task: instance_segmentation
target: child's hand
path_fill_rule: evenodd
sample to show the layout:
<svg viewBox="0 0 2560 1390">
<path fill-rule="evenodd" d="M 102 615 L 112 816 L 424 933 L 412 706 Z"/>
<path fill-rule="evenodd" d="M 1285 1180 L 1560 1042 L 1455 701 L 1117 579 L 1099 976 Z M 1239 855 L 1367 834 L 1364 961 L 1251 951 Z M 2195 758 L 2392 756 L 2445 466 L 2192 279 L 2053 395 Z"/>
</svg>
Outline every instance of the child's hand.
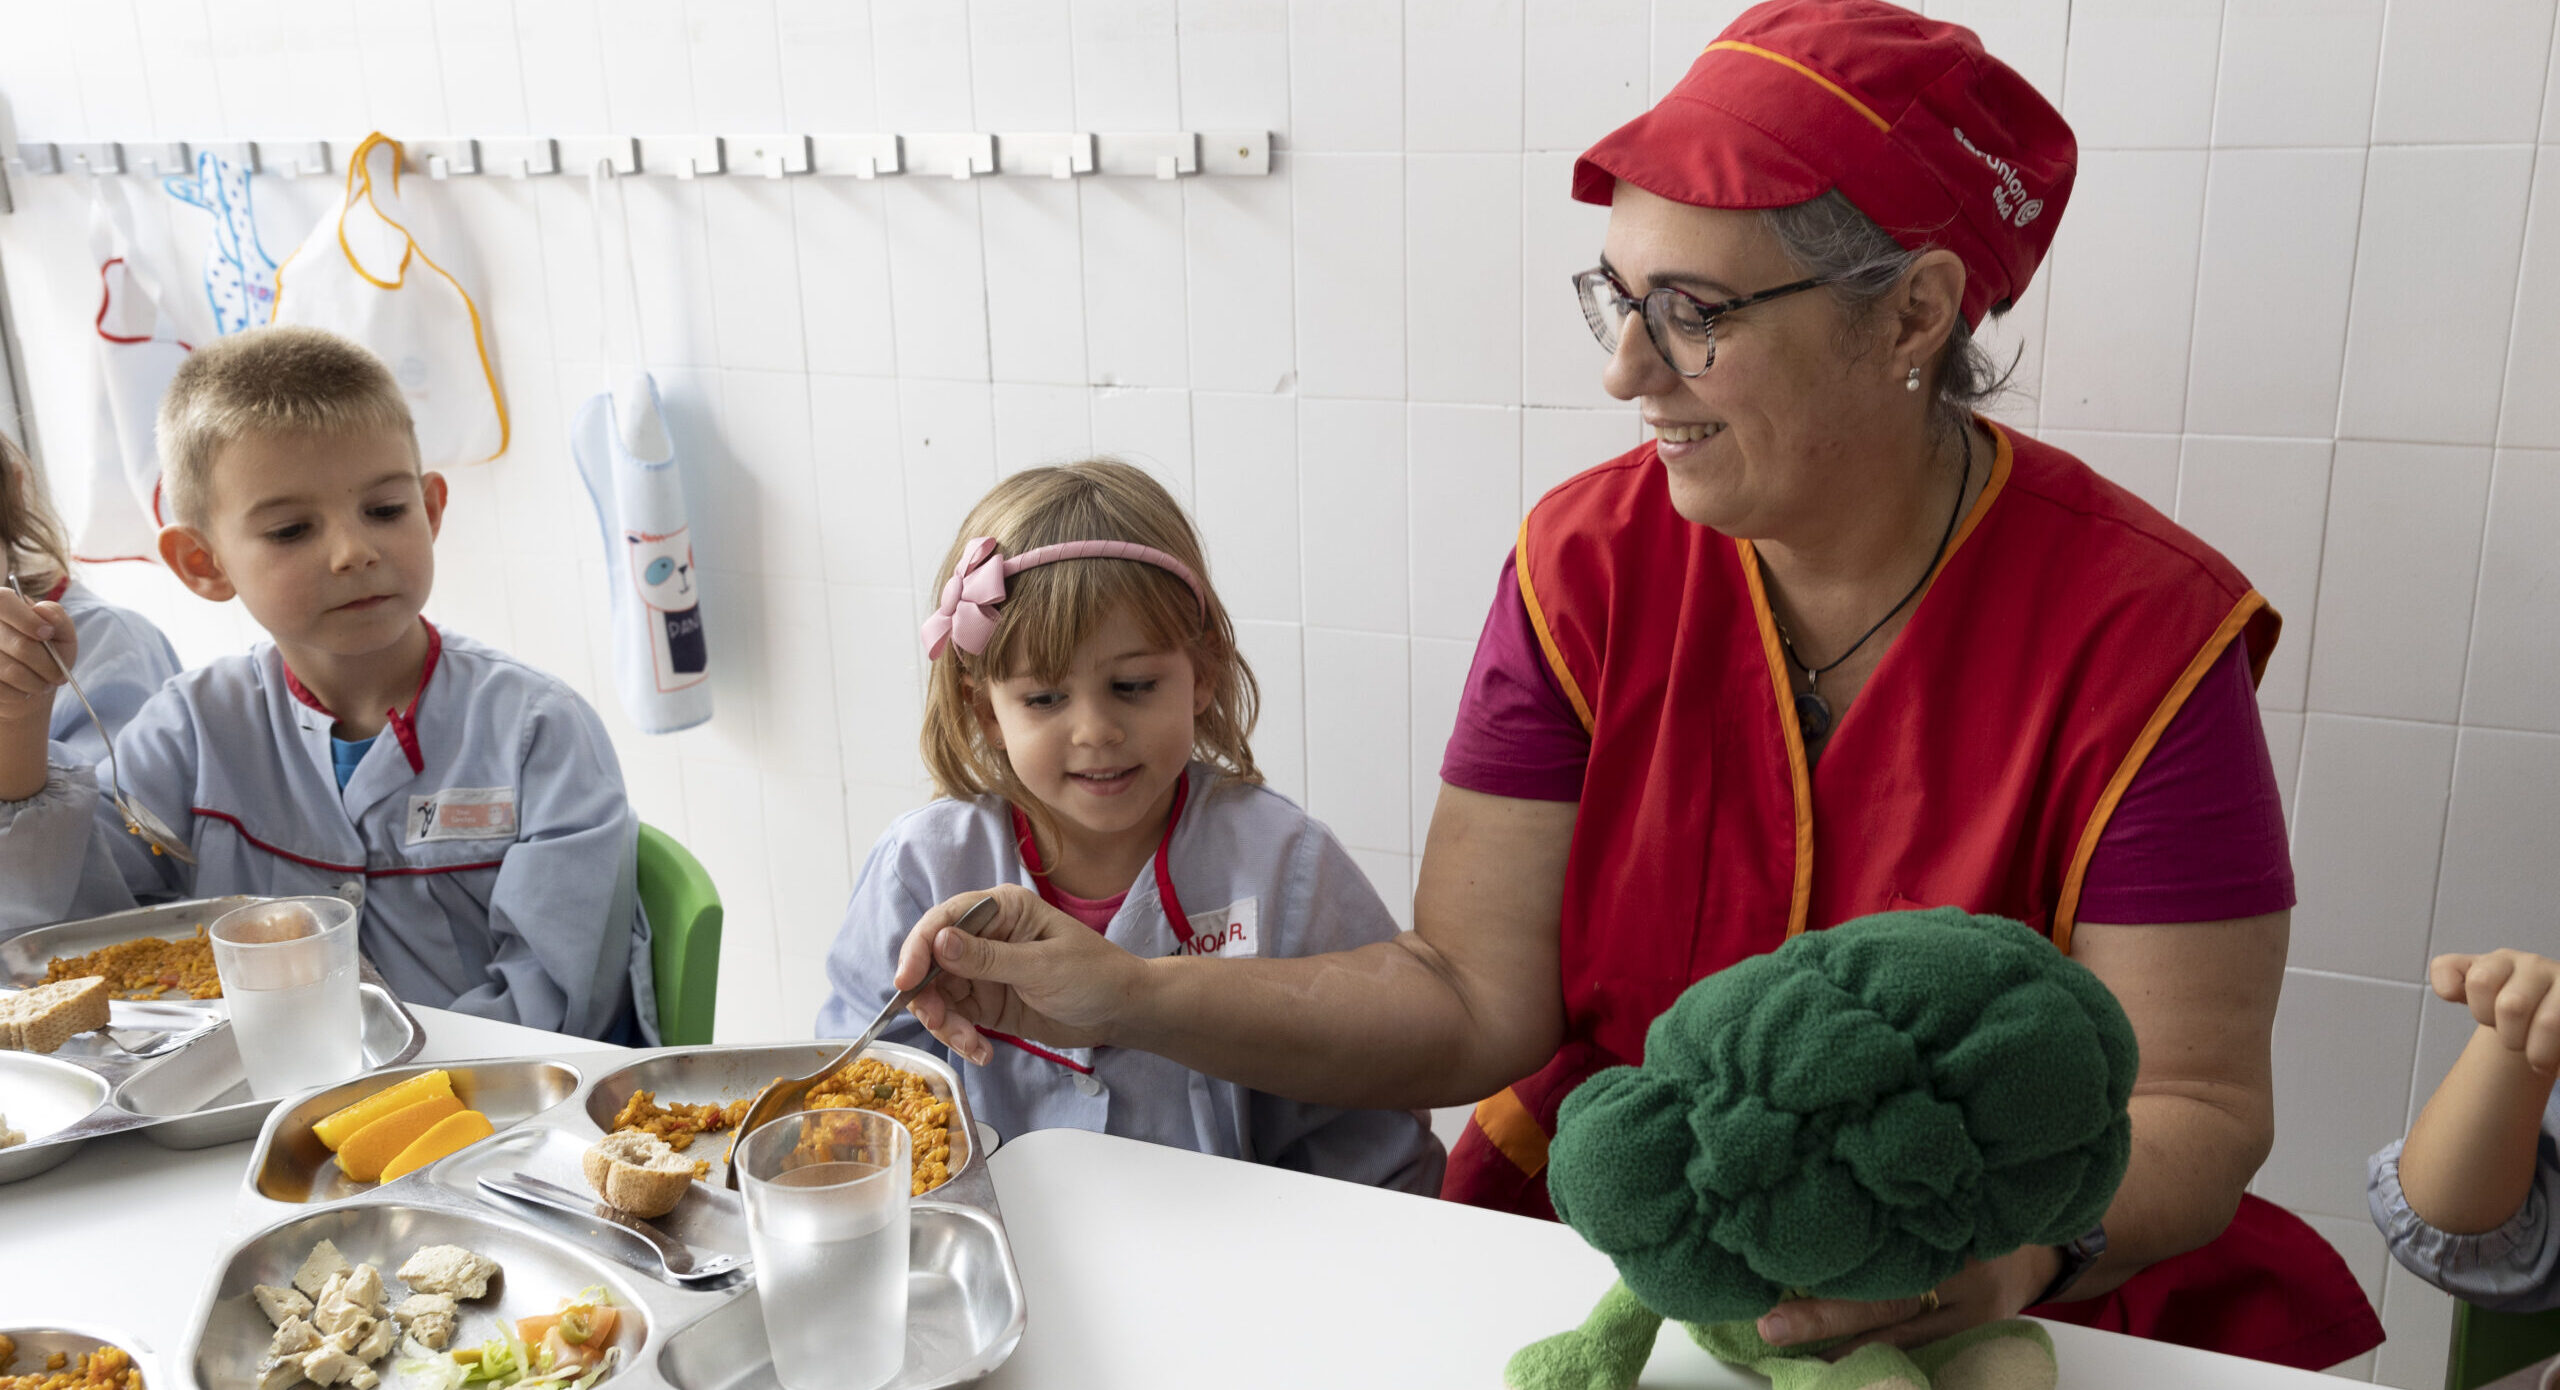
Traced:
<svg viewBox="0 0 2560 1390">
<path fill-rule="evenodd" d="M 31 718 L 40 724 L 49 719 L 55 690 L 65 682 L 65 675 L 43 644 L 49 640 L 64 663 L 76 662 L 77 634 L 68 614 L 57 602 L 28 603 L 6 587 L 0 585 L 0 724 L 16 724 Z"/>
<path fill-rule="evenodd" d="M 2441 999 L 2466 1005 L 2483 1028 L 2493 1029 L 2506 1049 L 2523 1054 L 2530 1068 L 2546 1077 L 2560 1071 L 2560 962 L 2515 949 L 2501 949 L 2481 955 L 2449 954 L 2434 958 L 2429 967 L 2430 984 Z"/>
</svg>

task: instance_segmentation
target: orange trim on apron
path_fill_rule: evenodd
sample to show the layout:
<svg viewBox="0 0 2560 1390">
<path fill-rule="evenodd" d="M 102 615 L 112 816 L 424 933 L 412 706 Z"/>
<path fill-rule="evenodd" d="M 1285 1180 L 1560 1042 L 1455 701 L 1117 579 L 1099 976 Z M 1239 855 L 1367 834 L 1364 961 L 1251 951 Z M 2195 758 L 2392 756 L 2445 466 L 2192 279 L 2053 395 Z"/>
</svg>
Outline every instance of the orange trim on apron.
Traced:
<svg viewBox="0 0 2560 1390">
<path fill-rule="evenodd" d="M 1777 704 L 1791 780 L 1794 817 L 1795 863 L 1786 937 L 1792 939 L 1806 929 L 1812 888 L 1814 833 L 1810 783 L 1810 765 L 1796 713 L 1791 680 L 1753 542 L 1738 539 L 1736 547 L 1758 626 Z"/>
<path fill-rule="evenodd" d="M 2268 601 L 2253 588 L 2239 600 L 2156 707 L 2101 794 L 2076 847 L 2059 897 L 2050 937 L 2058 949 L 2069 955 L 2078 902 L 2093 853 L 2116 807 L 2175 716 L 2226 649 Z"/>
<path fill-rule="evenodd" d="M 1568 667 L 1554 639 L 1534 589 L 1527 558 L 1527 523 L 1525 519 L 1515 543 L 1514 568 L 1524 607 L 1548 663 L 1587 734 L 1595 730 L 1596 724 L 1590 707 Z"/>
<path fill-rule="evenodd" d="M 1548 1159 L 1550 1137 L 1511 1088 L 1507 1087 L 1477 1104 L 1473 1113 L 1474 1122 L 1498 1151 L 1528 1176 L 1534 1176 L 1543 1171 Z"/>
<path fill-rule="evenodd" d="M 1795 818 L 1796 861 L 1793 891 L 1786 936 L 1791 939 L 1806 930 L 1811 892 L 1814 840 L 1809 761 L 1794 708 L 1794 695 L 1785 656 L 1752 541 L 1738 539 L 1736 546 L 1758 625 L 1777 700 L 1792 780 Z M 1994 460 L 1989 479 L 1950 540 L 1919 595 L 1911 601 L 1914 608 L 1986 516 L 2010 477 L 2013 460 L 2010 436 L 1993 421 L 1975 417 L 1995 434 Z"/>
</svg>

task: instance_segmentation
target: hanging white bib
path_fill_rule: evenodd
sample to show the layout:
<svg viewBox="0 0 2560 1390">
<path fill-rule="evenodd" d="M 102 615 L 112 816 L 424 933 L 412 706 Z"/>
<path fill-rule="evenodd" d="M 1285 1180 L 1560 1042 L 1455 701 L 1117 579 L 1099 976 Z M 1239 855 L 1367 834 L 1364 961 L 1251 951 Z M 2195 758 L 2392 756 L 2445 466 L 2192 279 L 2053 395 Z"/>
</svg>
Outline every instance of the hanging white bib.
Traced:
<svg viewBox="0 0 2560 1390">
<path fill-rule="evenodd" d="M 161 277 L 146 265 L 120 186 L 113 180 L 93 179 L 90 239 L 100 278 L 100 300 L 94 323 L 94 420 L 88 502 L 72 548 L 80 561 L 157 560 L 156 536 L 167 519 L 162 513 L 155 424 L 159 402 L 188 351 L 164 302 Z"/>
<path fill-rule="evenodd" d="M 654 379 L 643 369 L 631 371 L 619 390 L 596 394 L 582 405 L 572 423 L 571 452 L 598 516 L 605 551 L 616 690 L 631 721 L 644 734 L 670 733 L 702 724 L 714 713 L 709 649 L 691 540 L 683 478 Z M 589 170 L 599 294 L 599 361 L 638 360 L 641 354 L 640 305 L 625 208 L 617 186 L 625 306 L 630 317 L 630 354 L 625 360 L 612 347 L 607 307 L 612 303 L 603 188 L 611 166 Z"/>
<path fill-rule="evenodd" d="M 505 451 L 509 427 L 474 304 L 453 277 L 432 260 L 412 235 L 399 203 L 400 145 L 374 132 L 349 157 L 344 197 L 278 270 L 274 321 L 327 328 L 362 344 L 384 360 L 407 397 L 415 422 L 422 463 L 431 469 L 490 460 Z"/>
</svg>

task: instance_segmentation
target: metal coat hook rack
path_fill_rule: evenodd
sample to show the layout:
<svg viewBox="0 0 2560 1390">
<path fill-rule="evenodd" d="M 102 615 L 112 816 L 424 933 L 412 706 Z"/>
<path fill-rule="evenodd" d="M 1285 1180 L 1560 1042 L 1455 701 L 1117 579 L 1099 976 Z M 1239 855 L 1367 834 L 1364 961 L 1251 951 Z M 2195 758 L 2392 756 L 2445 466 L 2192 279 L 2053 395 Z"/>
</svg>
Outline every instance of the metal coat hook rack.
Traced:
<svg viewBox="0 0 2560 1390">
<path fill-rule="evenodd" d="M 1174 179 L 1196 176 L 1262 176 L 1270 173 L 1273 139 L 1269 131 L 1177 132 L 923 132 L 919 133 L 423 138 L 402 141 L 408 171 L 432 179 L 583 174 L 605 162 L 624 175 L 763 177 L 840 176 L 861 179 L 908 175 L 965 180 L 989 175 L 1067 180 L 1090 176 Z M 356 142 L 300 139 L 276 141 L 23 142 L 0 150 L 0 173 L 14 177 L 84 173 L 157 176 L 191 173 L 196 153 L 213 152 L 254 172 L 290 178 L 331 174 Z M 0 179 L 0 212 L 9 207 L 5 179 Z"/>
</svg>

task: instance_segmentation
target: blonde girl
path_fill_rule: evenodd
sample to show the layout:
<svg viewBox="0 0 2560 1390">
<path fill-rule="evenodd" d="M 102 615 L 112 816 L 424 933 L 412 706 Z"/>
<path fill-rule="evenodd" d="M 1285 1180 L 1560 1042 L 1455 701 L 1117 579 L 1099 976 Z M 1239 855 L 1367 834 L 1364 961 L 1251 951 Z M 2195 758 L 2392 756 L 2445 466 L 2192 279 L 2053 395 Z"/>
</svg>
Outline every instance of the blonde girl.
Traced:
<svg viewBox="0 0 2560 1390">
<path fill-rule="evenodd" d="M 0 433 L 0 549 L 17 589 L 0 582 L 0 604 L 19 609 L 30 605 L 58 634 L 51 639 L 57 652 L 69 660 L 88 698 L 87 706 L 67 687 L 33 691 L 0 690 L 0 702 L 45 701 L 52 760 L 76 767 L 91 768 L 105 756 L 107 743 L 180 666 L 170 642 L 149 620 L 128 609 L 105 602 L 73 577 L 71 556 L 33 463 L 7 435 Z"/>
<path fill-rule="evenodd" d="M 821 1036 L 854 1036 L 891 997 L 900 944 L 928 907 L 959 894 L 999 888 L 1037 900 L 1135 955 L 1225 958 L 1313 955 L 1393 938 L 1394 918 L 1330 831 L 1262 783 L 1249 748 L 1257 691 L 1189 520 L 1160 483 L 1124 462 L 1096 460 L 1009 476 L 972 510 L 939 571 L 938 606 L 922 632 L 930 664 L 922 753 L 941 797 L 895 822 L 872 850 L 827 963 L 831 993 L 817 1020 Z M 1419 1192 L 1436 1191 L 1444 1154 L 1418 1114 L 1305 1105 L 1233 1085 L 1138 1050 L 1050 1047 L 991 1032 L 992 1045 L 962 1073 L 975 1110 L 1004 1137 L 1039 1128 L 1077 1127 Z M 890 1038 L 949 1056 L 911 1016 L 898 1019 Z"/>
</svg>

